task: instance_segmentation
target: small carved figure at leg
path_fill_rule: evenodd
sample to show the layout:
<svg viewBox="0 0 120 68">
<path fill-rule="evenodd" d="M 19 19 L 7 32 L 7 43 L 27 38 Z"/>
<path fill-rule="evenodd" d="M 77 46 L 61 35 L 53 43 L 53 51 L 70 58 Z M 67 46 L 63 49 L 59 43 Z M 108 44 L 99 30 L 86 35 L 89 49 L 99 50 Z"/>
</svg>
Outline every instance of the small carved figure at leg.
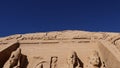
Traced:
<svg viewBox="0 0 120 68">
<path fill-rule="evenodd" d="M 45 63 L 47 62 L 45 61 L 41 61 L 33 68 L 43 68 Z"/>
<path fill-rule="evenodd" d="M 43 64 L 40 64 L 35 67 L 36 68 L 43 68 Z"/>
<path fill-rule="evenodd" d="M 58 57 L 56 56 L 52 57 L 51 56 L 50 67 L 51 68 L 57 68 L 57 65 Z"/>
<path fill-rule="evenodd" d="M 105 62 L 102 62 L 102 64 L 101 68 L 106 68 Z"/>
</svg>

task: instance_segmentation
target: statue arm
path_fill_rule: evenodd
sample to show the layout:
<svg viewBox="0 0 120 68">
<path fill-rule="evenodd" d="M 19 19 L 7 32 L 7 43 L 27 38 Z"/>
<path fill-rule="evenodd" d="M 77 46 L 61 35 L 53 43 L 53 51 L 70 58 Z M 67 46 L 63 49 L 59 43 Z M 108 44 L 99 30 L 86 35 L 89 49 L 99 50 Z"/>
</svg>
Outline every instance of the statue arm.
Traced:
<svg viewBox="0 0 120 68">
<path fill-rule="evenodd" d="M 20 63 L 22 59 L 21 58 L 21 53 L 18 59 L 18 63 L 17 66 L 20 66 Z"/>
<path fill-rule="evenodd" d="M 10 57 L 10 63 L 14 57 L 14 52 L 13 52 Z"/>
</svg>

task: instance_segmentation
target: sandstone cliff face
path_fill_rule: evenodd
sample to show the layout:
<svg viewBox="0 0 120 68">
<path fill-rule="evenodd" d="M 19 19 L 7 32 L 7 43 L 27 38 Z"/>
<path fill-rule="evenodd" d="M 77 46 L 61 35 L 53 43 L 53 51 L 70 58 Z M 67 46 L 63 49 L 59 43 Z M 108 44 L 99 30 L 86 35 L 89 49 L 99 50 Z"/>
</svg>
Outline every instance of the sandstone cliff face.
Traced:
<svg viewBox="0 0 120 68">
<path fill-rule="evenodd" d="M 26 68 L 118 68 L 120 67 L 119 62 L 120 64 L 119 56 L 120 58 L 120 35 L 119 33 L 101 32 L 92 32 L 73 30 L 67 30 L 65 31 L 58 31 L 38 33 L 34 33 L 20 34 L 12 35 L 5 37 L 0 38 L 0 59 L 5 58 L 6 59 L 3 60 L 0 60 L 0 68 L 11 68 L 15 67 Z M 17 60 L 21 60 L 19 61 L 15 61 L 13 57 L 10 57 L 13 55 L 20 56 L 16 54 L 18 53 L 22 56 L 20 58 L 16 58 Z M 21 51 L 20 53 L 16 51 L 20 47 Z M 10 63 L 11 60 L 15 62 L 14 63 L 16 62 L 16 64 Z M 19 47 L 17 44 L 15 43 L 19 43 Z M 14 42 L 14 46 L 13 44 Z M 5 57 L 8 57 L 6 58 Z M 93 60 L 94 59 L 96 60 Z"/>
</svg>

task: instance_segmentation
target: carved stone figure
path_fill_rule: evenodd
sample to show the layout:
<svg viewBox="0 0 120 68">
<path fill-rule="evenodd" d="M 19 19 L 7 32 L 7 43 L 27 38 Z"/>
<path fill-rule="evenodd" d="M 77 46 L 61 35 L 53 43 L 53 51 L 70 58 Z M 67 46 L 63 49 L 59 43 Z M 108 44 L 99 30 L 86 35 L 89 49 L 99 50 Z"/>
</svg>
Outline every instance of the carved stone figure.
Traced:
<svg viewBox="0 0 120 68">
<path fill-rule="evenodd" d="M 114 41 L 114 44 L 119 51 L 120 51 L 120 39 L 118 39 Z"/>
<path fill-rule="evenodd" d="M 75 30 L 69 31 L 59 31 L 34 33 L 22 34 L 12 35 L 5 37 L 1 37 L 0 40 L 0 68 L 83 68 L 83 65 L 84 67 L 85 68 L 118 68 L 120 67 L 119 62 L 120 64 L 120 33 L 104 32 L 92 32 Z M 93 51 L 93 49 L 98 51 L 95 51 L 91 54 L 89 54 L 92 49 Z M 81 65 L 81 60 L 84 62 L 84 66 L 82 62 L 82 64 Z M 87 60 L 86 56 L 90 58 Z M 17 43 L 19 44 L 12 44 L 14 43 L 18 42 Z M 68 51 L 70 54 L 68 55 L 67 56 Z M 69 52 L 69 51 L 73 51 L 71 52 Z M 22 54 L 21 52 L 22 49 Z M 19 47 L 21 48 L 18 48 Z"/>
<path fill-rule="evenodd" d="M 57 68 L 57 65 L 58 57 L 56 56 L 52 57 L 51 56 L 50 68 Z"/>
<path fill-rule="evenodd" d="M 87 68 L 100 68 L 100 62 L 101 64 L 100 59 L 98 52 L 97 51 L 93 51 L 93 53 L 89 58 L 89 59 L 88 63 Z"/>
<path fill-rule="evenodd" d="M 67 60 L 68 68 L 83 68 L 79 66 L 81 65 L 80 64 L 79 59 L 75 51 L 74 51 L 68 56 Z"/>
<path fill-rule="evenodd" d="M 41 62 L 40 60 L 40 62 L 36 64 L 34 68 L 48 68 L 48 64 L 47 61 L 42 60 Z"/>
<path fill-rule="evenodd" d="M 36 68 L 43 68 L 43 64 L 40 63 L 40 64 L 35 67 Z"/>
<path fill-rule="evenodd" d="M 102 64 L 101 68 L 106 68 L 105 62 L 103 61 L 102 60 Z"/>
<path fill-rule="evenodd" d="M 18 68 L 20 67 L 20 61 L 21 53 L 21 49 L 19 48 L 11 54 L 9 62 L 10 64 L 9 68 L 15 68 L 13 67 Z"/>
</svg>

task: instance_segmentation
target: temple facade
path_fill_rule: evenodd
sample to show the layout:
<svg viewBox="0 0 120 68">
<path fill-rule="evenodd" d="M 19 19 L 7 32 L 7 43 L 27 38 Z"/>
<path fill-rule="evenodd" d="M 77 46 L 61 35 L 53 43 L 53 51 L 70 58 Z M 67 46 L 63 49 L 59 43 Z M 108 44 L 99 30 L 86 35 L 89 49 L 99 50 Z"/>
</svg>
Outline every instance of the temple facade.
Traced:
<svg viewBox="0 0 120 68">
<path fill-rule="evenodd" d="M 0 40 L 0 68 L 120 68 L 120 35 L 119 33 L 101 32 L 92 32 L 73 30 L 75 31 L 69 30 L 65 30 L 67 31 L 58 31 L 38 33 L 34 33 L 20 34 L 12 35 L 5 37 L 1 37 Z"/>
</svg>

